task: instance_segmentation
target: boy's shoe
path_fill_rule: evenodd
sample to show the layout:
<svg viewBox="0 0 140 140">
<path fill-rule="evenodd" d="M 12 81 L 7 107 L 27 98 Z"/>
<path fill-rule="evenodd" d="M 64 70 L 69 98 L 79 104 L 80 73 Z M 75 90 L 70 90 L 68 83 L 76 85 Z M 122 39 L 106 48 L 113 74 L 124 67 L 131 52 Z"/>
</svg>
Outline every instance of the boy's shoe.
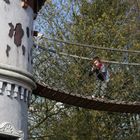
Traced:
<svg viewBox="0 0 140 140">
<path fill-rule="evenodd" d="M 96 98 L 95 95 L 90 96 L 93 98 Z"/>
<path fill-rule="evenodd" d="M 103 95 L 102 94 L 101 99 L 104 99 L 106 97 Z"/>
</svg>

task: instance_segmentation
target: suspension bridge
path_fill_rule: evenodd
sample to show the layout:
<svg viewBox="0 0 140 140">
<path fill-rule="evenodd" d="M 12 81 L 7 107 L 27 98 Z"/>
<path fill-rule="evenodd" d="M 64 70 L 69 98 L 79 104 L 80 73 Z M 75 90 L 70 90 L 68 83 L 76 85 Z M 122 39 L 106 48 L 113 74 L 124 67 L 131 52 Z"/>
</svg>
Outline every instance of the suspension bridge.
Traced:
<svg viewBox="0 0 140 140">
<path fill-rule="evenodd" d="M 37 82 L 37 88 L 33 92 L 33 94 L 53 100 L 75 106 L 96 110 L 103 111 L 131 113 L 140 113 L 140 98 L 139 94 L 140 88 L 140 68 L 139 59 L 140 51 L 136 50 L 129 50 L 112 48 L 100 47 L 96 46 L 77 43 L 55 39 L 49 39 L 42 36 L 33 51 L 34 76 Z M 95 54 L 102 55 L 103 53 L 105 57 L 111 60 L 102 60 L 107 66 L 110 73 L 111 73 L 111 77 L 106 90 L 102 92 L 102 89 L 97 82 L 96 78 L 92 77 L 88 77 L 89 62 Z M 74 48 L 77 48 L 78 52 L 81 56 L 72 53 Z M 105 98 L 100 98 L 100 91 L 107 95 Z M 43 44 L 47 40 L 51 41 L 50 46 L 47 44 Z M 97 96 L 93 98 L 93 96 L 96 92 Z M 83 52 L 83 48 L 87 52 L 87 53 Z M 89 55 L 91 57 L 85 57 Z M 107 57 L 111 55 L 113 57 Z M 42 43 L 44 47 L 42 47 Z"/>
</svg>

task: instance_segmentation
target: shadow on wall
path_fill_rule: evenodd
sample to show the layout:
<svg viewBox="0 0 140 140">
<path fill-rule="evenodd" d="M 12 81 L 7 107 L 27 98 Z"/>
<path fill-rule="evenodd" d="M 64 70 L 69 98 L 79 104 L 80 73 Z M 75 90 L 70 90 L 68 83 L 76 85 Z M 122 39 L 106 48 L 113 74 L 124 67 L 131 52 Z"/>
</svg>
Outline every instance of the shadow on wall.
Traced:
<svg viewBox="0 0 140 140">
<path fill-rule="evenodd" d="M 0 136 L 0 140 L 18 140 L 20 138 L 10 136 L 2 135 Z"/>
</svg>

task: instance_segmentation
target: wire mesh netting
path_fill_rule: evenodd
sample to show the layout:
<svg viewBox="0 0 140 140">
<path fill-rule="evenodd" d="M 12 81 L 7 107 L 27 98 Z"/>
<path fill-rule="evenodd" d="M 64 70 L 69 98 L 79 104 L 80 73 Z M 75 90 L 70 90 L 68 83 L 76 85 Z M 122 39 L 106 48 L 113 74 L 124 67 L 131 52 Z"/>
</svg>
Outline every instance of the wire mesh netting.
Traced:
<svg viewBox="0 0 140 140">
<path fill-rule="evenodd" d="M 42 83 L 52 88 L 54 88 L 64 92 L 79 94 L 83 96 L 89 96 L 93 98 L 101 98 L 120 101 L 140 101 L 140 93 L 139 95 L 140 89 L 140 64 L 137 62 L 140 62 L 140 52 L 131 50 L 121 50 L 108 48 L 104 48 L 79 44 L 77 44 L 53 40 L 46 40 L 45 38 L 41 38 L 38 46 L 33 49 L 33 53 L 34 57 L 33 61 L 34 71 L 34 76 L 37 82 Z M 92 76 L 88 76 L 92 68 L 91 61 L 94 56 L 99 56 L 103 62 L 104 65 L 109 75 L 108 81 L 103 81 L 98 78 L 96 73 L 93 73 Z"/>
</svg>

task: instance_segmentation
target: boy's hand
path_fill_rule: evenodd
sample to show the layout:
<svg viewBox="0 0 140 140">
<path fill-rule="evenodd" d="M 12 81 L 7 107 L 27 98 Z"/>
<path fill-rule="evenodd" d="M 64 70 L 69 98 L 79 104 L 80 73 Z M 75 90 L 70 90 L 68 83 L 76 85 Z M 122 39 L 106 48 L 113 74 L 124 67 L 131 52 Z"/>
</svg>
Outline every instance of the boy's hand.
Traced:
<svg viewBox="0 0 140 140">
<path fill-rule="evenodd" d="M 96 67 L 92 67 L 92 68 L 89 72 L 89 76 L 92 76 L 96 70 Z"/>
<path fill-rule="evenodd" d="M 89 71 L 89 76 L 92 76 L 93 75 L 93 71 Z"/>
</svg>

